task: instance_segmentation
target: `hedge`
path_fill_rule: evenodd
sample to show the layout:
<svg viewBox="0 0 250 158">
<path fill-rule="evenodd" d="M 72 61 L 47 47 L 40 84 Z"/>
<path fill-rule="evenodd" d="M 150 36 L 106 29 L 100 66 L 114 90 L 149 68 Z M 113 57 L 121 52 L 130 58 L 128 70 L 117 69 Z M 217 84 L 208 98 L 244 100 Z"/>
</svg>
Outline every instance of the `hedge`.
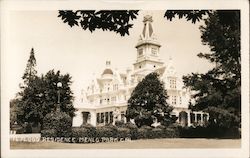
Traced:
<svg viewBox="0 0 250 158">
<path fill-rule="evenodd" d="M 152 128 L 148 126 L 143 126 L 140 128 L 138 128 L 137 139 L 144 139 L 151 138 L 151 132 Z"/>
<path fill-rule="evenodd" d="M 130 135 L 132 140 L 134 140 L 138 138 L 138 127 L 136 125 L 129 122 L 130 123 L 126 123 L 124 127 L 129 129 L 130 131 Z"/>
<path fill-rule="evenodd" d="M 52 112 L 46 115 L 43 120 L 43 124 L 44 130 L 55 129 L 57 137 L 70 137 L 71 133 L 72 125 L 72 121 L 71 117 L 64 112 L 56 111 L 54 112 Z"/>
<path fill-rule="evenodd" d="M 121 127 L 123 128 L 118 128 L 117 131 L 117 137 L 118 139 L 125 138 L 131 138 L 131 136 L 130 129 L 128 128 Z"/>
<path fill-rule="evenodd" d="M 113 137 L 117 137 L 117 127 L 115 126 L 109 125 L 111 126 L 107 126 L 97 127 L 96 130 L 96 137 L 98 138 L 107 137 L 105 138 Z"/>
<path fill-rule="evenodd" d="M 178 130 L 173 129 L 171 128 L 167 128 L 162 126 L 154 128 L 148 126 L 146 127 L 144 126 L 138 129 L 137 139 L 147 139 L 164 138 L 174 138 L 179 137 L 179 133 Z"/>
<path fill-rule="evenodd" d="M 236 128 L 222 128 L 211 126 L 204 127 L 200 126 L 196 127 L 179 127 L 178 131 L 180 132 L 180 137 L 185 138 L 229 138 L 234 139 L 241 138 L 241 134 L 239 130 Z"/>
<path fill-rule="evenodd" d="M 57 131 L 54 129 L 45 129 L 47 130 L 42 130 L 41 133 L 41 137 L 52 138 L 58 137 L 57 136 Z"/>
<path fill-rule="evenodd" d="M 77 143 L 96 143 L 96 141 L 90 141 L 98 139 L 98 142 L 102 142 L 104 139 L 102 138 L 110 139 L 123 140 L 127 138 L 134 140 L 139 139 L 145 139 L 168 138 L 180 138 L 178 137 L 185 138 L 240 138 L 240 133 L 238 129 L 226 129 L 211 127 L 183 127 L 174 125 L 169 127 L 163 126 L 159 126 L 155 128 L 148 126 L 143 126 L 139 129 L 135 124 L 127 123 L 120 127 L 112 125 L 103 126 L 99 127 L 94 127 L 90 125 L 83 125 L 80 127 L 73 127 L 68 134 L 70 137 L 74 137 Z M 41 131 L 42 137 L 58 137 L 58 131 L 55 129 L 46 129 Z M 79 141 L 79 140 L 87 139 L 89 141 Z"/>
</svg>

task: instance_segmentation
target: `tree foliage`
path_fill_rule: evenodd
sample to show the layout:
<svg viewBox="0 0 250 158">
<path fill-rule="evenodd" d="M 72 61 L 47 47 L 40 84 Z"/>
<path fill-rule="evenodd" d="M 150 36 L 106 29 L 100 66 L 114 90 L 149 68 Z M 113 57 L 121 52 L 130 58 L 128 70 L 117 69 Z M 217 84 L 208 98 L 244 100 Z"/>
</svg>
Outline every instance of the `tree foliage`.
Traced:
<svg viewBox="0 0 250 158">
<path fill-rule="evenodd" d="M 164 15 L 167 19 L 168 20 L 172 21 L 173 18 L 175 18 L 175 16 L 178 16 L 179 19 L 184 18 L 188 21 L 192 20 L 192 23 L 196 23 L 198 20 L 198 23 L 201 19 L 202 20 L 205 15 L 208 15 L 212 12 L 208 10 L 167 10 Z"/>
<path fill-rule="evenodd" d="M 61 111 L 66 113 L 67 114 L 71 117 L 72 117 L 76 114 L 74 114 L 75 110 L 73 106 L 73 98 L 74 100 L 73 93 L 70 87 L 72 83 L 71 79 L 73 78 L 68 74 L 62 75 L 61 76 L 60 71 L 55 72 L 54 70 L 50 70 L 44 77 L 45 86 L 45 90 L 41 97 L 44 97 L 45 102 L 51 107 L 58 101 L 58 91 L 60 94 L 60 109 Z M 57 87 L 57 83 L 60 82 L 62 83 L 62 87 Z"/>
<path fill-rule="evenodd" d="M 10 102 L 10 126 L 14 125 L 16 121 L 17 122 L 18 122 L 17 115 L 19 111 L 19 109 L 17 105 L 17 104 L 19 101 L 19 99 L 15 98 L 17 99 L 11 99 Z"/>
<path fill-rule="evenodd" d="M 139 83 L 138 84 L 133 91 L 129 100 L 128 101 L 128 108 L 126 113 L 126 117 L 129 119 L 134 119 L 138 127 L 145 125 L 149 126 L 153 123 L 154 119 L 157 119 L 157 121 L 167 125 L 168 124 L 172 121 L 170 116 L 170 112 L 174 109 L 166 103 L 167 95 L 167 91 L 165 90 L 163 82 L 159 80 L 159 77 L 157 73 L 150 73 Z"/>
<path fill-rule="evenodd" d="M 80 26 L 82 29 L 87 30 L 87 29 L 92 32 L 96 30 L 97 29 L 101 29 L 104 31 L 110 31 L 115 32 L 121 35 L 122 36 L 129 35 L 129 30 L 134 26 L 131 22 L 132 20 L 137 19 L 138 14 L 139 10 L 75 10 L 77 11 L 69 10 L 59 10 L 58 18 L 59 17 L 61 17 L 62 21 L 67 24 L 71 27 L 76 26 Z M 209 10 L 168 10 L 166 11 L 165 12 L 164 17 L 171 21 L 176 15 L 180 18 L 186 18 L 188 22 L 190 20 L 194 23 L 203 19 L 203 17 L 210 14 L 212 12 Z"/>
<path fill-rule="evenodd" d="M 23 90 L 21 94 L 21 98 L 18 104 L 20 111 L 18 115 L 18 119 L 22 122 L 31 122 L 43 124 L 42 120 L 45 116 L 47 114 L 53 111 L 57 108 L 58 92 L 60 93 L 60 110 L 66 113 L 73 118 L 75 110 L 73 106 L 73 94 L 70 88 L 71 82 L 71 78 L 68 74 L 64 75 L 60 75 L 60 71 L 54 72 L 54 70 L 50 70 L 45 76 L 38 77 L 28 84 L 28 87 Z M 60 88 L 56 87 L 58 82 L 61 82 L 63 86 Z"/>
<path fill-rule="evenodd" d="M 93 10 L 79 10 L 75 11 L 69 10 L 60 10 L 59 13 L 58 17 L 62 17 L 61 18 L 65 24 L 66 23 L 70 26 L 72 27 L 76 25 L 76 26 L 80 26 L 82 29 L 87 30 L 87 29 L 92 32 L 96 30 L 97 29 L 101 29 L 104 31 L 112 31 L 118 33 L 122 36 L 126 35 L 125 34 L 129 35 L 129 30 L 134 25 L 130 23 L 130 20 L 132 20 L 136 19 L 138 14 L 138 10 L 101 10 L 97 11 Z"/>
<path fill-rule="evenodd" d="M 69 115 L 64 112 L 61 112 L 57 110 L 58 111 L 52 111 L 51 113 L 45 114 L 47 115 L 43 118 L 43 122 L 44 130 L 55 130 L 56 136 L 57 137 L 69 137 L 71 132 L 72 123 L 72 119 Z"/>
<path fill-rule="evenodd" d="M 37 72 L 35 68 L 36 68 L 36 60 L 34 52 L 34 50 L 32 47 L 30 54 L 26 67 L 24 74 L 22 78 L 24 80 L 24 84 L 23 86 L 27 85 L 30 81 L 34 80 L 37 75 Z"/>
<path fill-rule="evenodd" d="M 70 88 L 72 82 L 69 74 L 62 75 L 59 71 L 55 72 L 54 70 L 48 71 L 45 75 L 37 76 L 37 72 L 35 68 L 36 64 L 35 54 L 34 53 L 34 49 L 32 48 L 31 52 L 24 75 L 23 74 L 24 85 L 21 86 L 21 90 L 18 94 L 16 98 L 11 101 L 10 107 L 11 109 L 10 113 L 11 118 L 10 119 L 12 124 L 16 120 L 19 124 L 23 124 L 26 122 L 34 123 L 36 124 L 40 123 L 42 126 L 43 122 L 42 121 L 46 114 L 50 113 L 56 109 L 58 103 L 58 96 L 60 92 L 60 111 L 67 113 L 72 119 L 74 116 L 75 109 L 73 106 L 73 94 Z M 57 87 L 58 82 L 62 82 L 62 87 Z"/>
<path fill-rule="evenodd" d="M 191 106 L 193 110 L 204 110 L 209 112 L 210 116 L 210 123 L 211 123 L 220 127 L 240 127 L 241 107 L 241 69 L 240 46 L 240 12 L 233 10 L 220 10 L 216 11 L 209 11 L 208 17 L 205 20 L 205 25 L 200 27 L 202 43 L 210 47 L 211 53 L 199 53 L 197 57 L 204 58 L 215 65 L 213 69 L 204 74 L 194 73 L 183 77 L 185 86 L 196 92 L 193 96 L 195 103 Z M 183 13 L 175 12 L 181 19 Z"/>
</svg>

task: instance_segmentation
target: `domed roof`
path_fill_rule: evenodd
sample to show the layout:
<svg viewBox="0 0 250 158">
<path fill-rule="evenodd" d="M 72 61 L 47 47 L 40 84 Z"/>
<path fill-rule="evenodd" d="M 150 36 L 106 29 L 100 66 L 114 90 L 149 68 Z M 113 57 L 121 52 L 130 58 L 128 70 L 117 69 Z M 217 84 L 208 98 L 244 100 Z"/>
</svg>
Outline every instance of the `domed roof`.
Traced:
<svg viewBox="0 0 250 158">
<path fill-rule="evenodd" d="M 113 75 L 113 71 L 110 69 L 108 68 L 104 70 L 102 74 L 102 75 L 106 74 L 110 74 Z"/>
</svg>

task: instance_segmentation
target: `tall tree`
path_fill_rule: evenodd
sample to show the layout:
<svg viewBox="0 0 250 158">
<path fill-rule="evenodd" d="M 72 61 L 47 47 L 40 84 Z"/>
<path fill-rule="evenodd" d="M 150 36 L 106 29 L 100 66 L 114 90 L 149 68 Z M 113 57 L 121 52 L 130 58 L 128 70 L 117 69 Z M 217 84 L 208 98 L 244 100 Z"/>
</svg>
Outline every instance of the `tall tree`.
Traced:
<svg viewBox="0 0 250 158">
<path fill-rule="evenodd" d="M 23 122 L 28 122 L 37 124 L 41 122 L 41 118 L 43 117 L 42 111 L 41 109 L 42 105 L 41 103 L 42 101 L 40 97 L 42 92 L 44 88 L 43 79 L 37 76 L 29 82 L 27 87 L 23 88 L 23 90 L 19 93 L 20 97 L 20 98 L 17 104 L 19 111 L 17 115 L 18 122 L 21 124 L 25 123 Z"/>
<path fill-rule="evenodd" d="M 24 83 L 20 84 L 21 91 L 17 93 L 17 97 L 16 98 L 11 100 L 10 103 L 10 121 L 11 125 L 15 122 L 22 124 L 24 119 L 19 117 L 22 113 L 21 106 L 23 106 L 22 103 L 22 97 L 24 94 L 26 90 L 24 89 L 29 89 L 32 82 L 36 80 L 37 78 L 36 64 L 36 60 L 34 50 L 34 48 L 31 48 L 31 50 L 29 58 L 26 66 L 25 71 L 22 77 Z"/>
<path fill-rule="evenodd" d="M 159 75 L 156 73 L 150 73 L 139 83 L 138 84 L 133 91 L 129 100 L 128 101 L 128 108 L 126 113 L 126 117 L 129 119 L 134 119 L 138 127 L 145 125 L 151 126 L 155 118 L 156 120 L 166 125 L 173 121 L 172 120 L 170 114 L 170 112 L 174 109 L 170 106 L 169 106 L 166 100 L 167 98 L 167 92 L 162 81 L 159 80 Z"/>
<path fill-rule="evenodd" d="M 36 68 L 36 60 L 34 52 L 34 50 L 32 47 L 30 54 L 26 67 L 24 74 L 22 77 L 22 78 L 24 81 L 24 85 L 27 85 L 30 81 L 31 83 L 31 80 L 35 79 L 35 78 L 37 74 L 37 72 L 35 68 Z"/>
<path fill-rule="evenodd" d="M 193 110 L 201 110 L 208 111 L 210 115 L 210 123 L 217 126 L 229 128 L 236 127 L 240 127 L 241 109 L 241 69 L 240 46 L 240 12 L 236 10 L 219 10 L 217 11 L 207 11 L 202 13 L 207 13 L 207 17 L 205 20 L 205 25 L 200 27 L 202 43 L 205 45 L 209 45 L 211 53 L 199 53 L 198 57 L 206 59 L 215 65 L 213 69 L 204 74 L 194 73 L 183 77 L 185 86 L 196 92 L 193 96 L 195 103 L 191 106 Z M 171 13 L 177 14 L 181 18 L 182 11 L 175 11 Z M 170 20 L 172 15 L 168 15 Z"/>
</svg>

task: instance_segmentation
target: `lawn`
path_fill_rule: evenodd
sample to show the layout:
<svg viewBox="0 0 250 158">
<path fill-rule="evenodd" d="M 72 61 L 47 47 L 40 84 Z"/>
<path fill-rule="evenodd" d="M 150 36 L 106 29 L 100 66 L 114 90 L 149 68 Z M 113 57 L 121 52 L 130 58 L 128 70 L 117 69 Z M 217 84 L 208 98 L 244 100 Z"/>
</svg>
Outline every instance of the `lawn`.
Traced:
<svg viewBox="0 0 250 158">
<path fill-rule="evenodd" d="M 240 148 L 241 146 L 241 139 L 193 139 L 176 138 L 172 139 L 155 139 L 139 140 L 135 140 L 123 142 L 113 142 L 105 143 L 83 144 L 62 143 L 54 142 L 38 142 L 34 143 L 26 142 L 17 142 L 11 141 L 10 144 L 10 148 L 13 149 L 141 149 L 150 148 L 155 149 L 160 148 L 158 149 L 183 148 Z"/>
</svg>

